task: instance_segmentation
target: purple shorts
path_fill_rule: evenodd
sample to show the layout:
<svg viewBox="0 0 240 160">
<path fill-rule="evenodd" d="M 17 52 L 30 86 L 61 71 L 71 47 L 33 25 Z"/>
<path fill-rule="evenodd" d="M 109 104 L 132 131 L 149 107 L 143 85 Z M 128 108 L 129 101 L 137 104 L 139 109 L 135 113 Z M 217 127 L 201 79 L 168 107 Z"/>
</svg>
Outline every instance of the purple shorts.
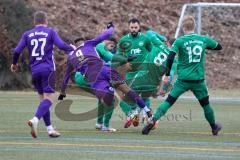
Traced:
<svg viewBox="0 0 240 160">
<path fill-rule="evenodd" d="M 96 79 L 96 81 L 92 83 L 90 83 L 93 90 L 94 90 L 95 94 L 96 95 L 98 99 L 103 100 L 107 105 L 111 105 L 112 101 L 113 103 L 114 93 L 114 88 L 118 86 L 114 84 L 116 84 L 120 85 L 121 84 L 125 83 L 125 82 L 119 74 L 118 72 L 111 68 L 104 65 L 100 73 Z"/>
<path fill-rule="evenodd" d="M 55 81 L 56 83 L 55 71 L 44 71 L 46 72 L 33 73 L 32 76 L 32 82 L 35 88 L 39 94 L 48 93 L 54 93 L 55 91 Z"/>
</svg>

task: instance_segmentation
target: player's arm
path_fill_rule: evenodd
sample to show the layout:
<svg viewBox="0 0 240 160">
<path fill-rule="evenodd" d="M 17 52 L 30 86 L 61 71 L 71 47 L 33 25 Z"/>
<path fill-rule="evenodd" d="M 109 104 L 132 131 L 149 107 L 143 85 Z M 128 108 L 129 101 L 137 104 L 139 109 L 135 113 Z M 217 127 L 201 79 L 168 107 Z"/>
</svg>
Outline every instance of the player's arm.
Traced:
<svg viewBox="0 0 240 160">
<path fill-rule="evenodd" d="M 26 38 L 27 35 L 24 33 L 21 38 L 17 46 L 14 50 L 12 62 L 11 69 L 12 72 L 16 72 L 17 70 L 17 63 L 20 55 L 27 44 L 27 39 L 26 41 L 27 36 Z"/>
<path fill-rule="evenodd" d="M 221 44 L 216 41 L 213 39 L 207 36 L 203 36 L 205 37 L 205 42 L 207 45 L 206 49 L 213 50 L 221 50 L 222 48 Z"/>
<path fill-rule="evenodd" d="M 180 44 L 182 44 L 177 41 L 179 40 L 176 40 L 173 44 L 169 54 L 166 61 L 167 61 L 166 65 L 167 69 L 166 74 L 164 75 L 169 76 L 171 71 L 172 67 L 176 54 L 180 53 L 179 52 L 178 43 Z"/>
<path fill-rule="evenodd" d="M 123 45 L 124 41 L 124 37 L 122 37 L 119 41 L 117 47 L 117 54 L 124 56 L 124 52 L 125 48 Z"/>
<path fill-rule="evenodd" d="M 54 30 L 52 30 L 52 38 L 54 43 L 58 48 L 67 52 L 68 53 L 74 50 L 76 48 L 72 45 L 69 45 L 61 39 L 57 32 Z"/>
<path fill-rule="evenodd" d="M 69 81 L 72 70 L 73 72 L 73 67 L 69 64 L 71 63 L 67 63 L 67 69 L 66 69 L 63 81 L 61 85 L 61 90 L 60 94 L 58 98 L 58 100 L 63 100 L 64 97 L 66 97 L 66 91 L 67 85 Z"/>
<path fill-rule="evenodd" d="M 149 30 L 146 32 L 147 36 L 151 36 L 149 37 L 153 36 L 157 36 L 155 37 L 157 38 L 162 42 L 166 41 L 167 40 L 165 36 L 161 35 L 156 32 L 152 30 Z"/>
<path fill-rule="evenodd" d="M 173 64 L 176 53 L 177 52 L 171 51 L 170 52 L 167 58 L 167 62 L 166 66 L 167 68 L 166 76 L 170 76 L 170 72 L 172 67 L 172 63 Z"/>
<path fill-rule="evenodd" d="M 149 38 L 146 36 L 146 48 L 150 53 L 151 51 L 153 46 Z"/>
<path fill-rule="evenodd" d="M 170 72 L 171 81 L 173 79 L 175 71 L 177 67 L 177 61 L 175 56 L 171 69 Z"/>
<path fill-rule="evenodd" d="M 106 30 L 102 33 L 96 37 L 94 39 L 90 40 L 93 44 L 94 45 L 96 46 L 98 44 L 112 36 L 112 35 L 114 31 L 114 26 L 112 22 L 109 22 L 107 25 L 107 30 Z"/>
<path fill-rule="evenodd" d="M 110 51 L 106 49 L 104 44 L 101 43 L 97 45 L 96 48 L 97 52 L 99 53 L 101 58 L 106 62 L 111 61 L 113 56 L 113 55 Z"/>
</svg>

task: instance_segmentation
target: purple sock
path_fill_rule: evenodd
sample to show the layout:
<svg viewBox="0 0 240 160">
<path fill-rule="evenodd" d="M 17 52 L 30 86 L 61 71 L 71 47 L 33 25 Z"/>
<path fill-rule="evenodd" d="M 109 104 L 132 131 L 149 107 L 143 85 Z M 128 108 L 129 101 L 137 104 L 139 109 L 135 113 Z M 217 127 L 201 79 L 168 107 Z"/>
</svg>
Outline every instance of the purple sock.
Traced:
<svg viewBox="0 0 240 160">
<path fill-rule="evenodd" d="M 135 92 L 131 90 L 127 93 L 127 96 L 136 102 L 140 108 L 144 108 L 146 106 L 145 103 L 141 97 Z"/>
<path fill-rule="evenodd" d="M 50 126 L 51 124 L 50 115 L 50 111 L 48 110 L 43 116 L 43 121 L 44 119 L 45 126 Z"/>
<path fill-rule="evenodd" d="M 48 112 L 50 107 L 51 107 L 52 103 L 50 100 L 46 99 L 42 100 L 42 101 L 39 105 L 36 113 L 35 114 L 36 117 L 40 120 L 43 115 L 44 115 Z"/>
</svg>

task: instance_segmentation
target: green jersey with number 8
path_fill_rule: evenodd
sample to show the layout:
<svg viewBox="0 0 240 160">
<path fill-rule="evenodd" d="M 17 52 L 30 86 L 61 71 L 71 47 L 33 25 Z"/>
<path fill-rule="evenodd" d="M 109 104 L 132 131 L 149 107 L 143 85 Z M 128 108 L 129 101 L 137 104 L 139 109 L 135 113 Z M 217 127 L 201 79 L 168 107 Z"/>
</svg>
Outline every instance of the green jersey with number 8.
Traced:
<svg viewBox="0 0 240 160">
<path fill-rule="evenodd" d="M 178 79 L 183 80 L 200 80 L 204 79 L 205 72 L 204 67 L 204 62 L 205 50 L 208 49 L 215 49 L 219 43 L 207 36 L 200 35 L 196 34 L 188 34 L 178 38 L 173 44 L 172 47 L 172 51 L 178 54 L 178 58 L 177 71 Z"/>
<path fill-rule="evenodd" d="M 163 75 L 165 74 L 166 70 L 166 63 L 167 57 L 169 54 L 169 50 L 163 42 L 159 42 L 162 43 L 157 46 L 153 46 L 152 51 L 147 56 L 143 64 L 142 63 L 143 70 L 147 71 L 149 75 L 149 77 L 153 83 L 159 84 L 159 83 L 161 80 Z"/>
</svg>

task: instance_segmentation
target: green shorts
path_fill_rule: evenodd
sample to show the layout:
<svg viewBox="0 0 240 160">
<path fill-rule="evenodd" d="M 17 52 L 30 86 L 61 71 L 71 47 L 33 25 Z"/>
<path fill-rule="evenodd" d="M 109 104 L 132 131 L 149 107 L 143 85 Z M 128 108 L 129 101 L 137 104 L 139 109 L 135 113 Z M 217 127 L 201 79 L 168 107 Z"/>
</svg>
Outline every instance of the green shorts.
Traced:
<svg viewBox="0 0 240 160">
<path fill-rule="evenodd" d="M 192 91 L 195 96 L 198 100 L 202 100 L 201 99 L 208 96 L 208 91 L 207 86 L 205 80 L 204 80 L 200 82 L 185 82 L 181 80 L 178 80 L 178 78 L 174 84 L 173 88 L 170 93 L 171 96 L 175 98 L 177 98 L 185 92 L 189 90 Z"/>
<path fill-rule="evenodd" d="M 158 88 L 158 83 L 152 81 L 151 77 L 147 72 L 143 71 L 139 71 L 136 75 L 135 73 L 135 77 L 128 82 L 129 87 L 135 91 L 144 99 L 146 99 L 155 95 Z M 131 100 L 127 97 L 125 97 L 124 100 L 125 101 L 128 103 L 133 104 L 133 101 Z"/>
</svg>

